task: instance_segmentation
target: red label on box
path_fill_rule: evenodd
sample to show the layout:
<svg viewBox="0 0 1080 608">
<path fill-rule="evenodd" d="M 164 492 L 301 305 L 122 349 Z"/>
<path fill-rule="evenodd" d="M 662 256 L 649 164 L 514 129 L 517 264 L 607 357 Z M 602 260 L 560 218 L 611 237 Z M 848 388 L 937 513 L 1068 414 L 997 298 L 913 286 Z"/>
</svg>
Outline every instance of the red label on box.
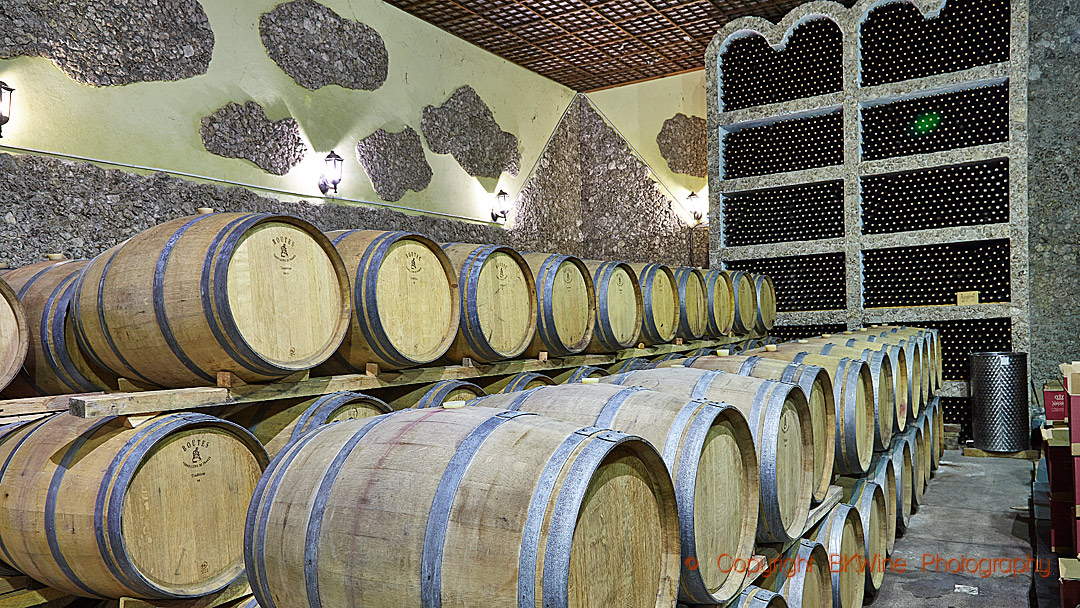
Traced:
<svg viewBox="0 0 1080 608">
<path fill-rule="evenodd" d="M 1065 420 L 1068 418 L 1067 395 L 1064 388 L 1055 387 L 1051 389 L 1048 384 L 1043 390 L 1045 414 L 1047 420 Z"/>
</svg>

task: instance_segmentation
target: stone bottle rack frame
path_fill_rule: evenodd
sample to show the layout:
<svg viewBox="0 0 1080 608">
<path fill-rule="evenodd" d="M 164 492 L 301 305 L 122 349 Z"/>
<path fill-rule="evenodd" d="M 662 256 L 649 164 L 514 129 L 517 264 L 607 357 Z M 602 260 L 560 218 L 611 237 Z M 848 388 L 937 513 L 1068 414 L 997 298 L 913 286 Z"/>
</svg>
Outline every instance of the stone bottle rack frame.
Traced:
<svg viewBox="0 0 1080 608">
<path fill-rule="evenodd" d="M 777 325 L 846 324 L 850 329 L 868 323 L 907 323 L 923 320 L 1011 318 L 1013 350 L 1030 350 L 1028 311 L 1027 106 L 1028 30 L 1027 0 L 1011 0 L 1010 58 L 1007 62 L 868 87 L 860 87 L 860 27 L 872 9 L 893 2 L 913 3 L 925 17 L 935 15 L 945 6 L 945 0 L 862 0 L 849 9 L 835 2 L 811 2 L 795 8 L 777 24 L 753 16 L 732 21 L 716 34 L 706 52 L 709 172 L 710 224 L 717 227 L 710 235 L 710 259 L 714 268 L 729 261 L 841 252 L 845 253 L 846 309 L 777 313 Z M 883 234 L 862 235 L 860 177 L 1004 158 L 1009 158 L 1009 222 L 951 227 Z M 1010 302 L 887 308 L 863 308 L 863 250 L 1006 238 L 1010 241 Z M 880 104 L 1008 82 L 1009 138 L 1006 142 L 870 161 L 861 161 L 860 110 Z M 775 50 L 781 48 L 800 23 L 822 18 L 832 19 L 843 33 L 843 89 L 839 92 L 724 112 L 721 105 L 722 78 L 719 57 L 728 42 L 745 35 L 762 35 Z M 723 202 L 725 194 L 840 179 L 844 181 L 844 237 L 729 247 L 723 245 Z M 805 116 L 822 114 L 843 108 L 844 162 L 840 165 L 725 180 L 722 176 L 722 139 L 729 131 Z"/>
</svg>

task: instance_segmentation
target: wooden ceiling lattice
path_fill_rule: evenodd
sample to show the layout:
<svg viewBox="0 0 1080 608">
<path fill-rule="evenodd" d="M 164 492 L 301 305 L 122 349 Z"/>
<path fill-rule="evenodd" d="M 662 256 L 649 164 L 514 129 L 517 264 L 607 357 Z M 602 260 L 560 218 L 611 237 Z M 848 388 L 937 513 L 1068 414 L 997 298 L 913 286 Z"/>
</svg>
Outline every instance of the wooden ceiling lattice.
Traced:
<svg viewBox="0 0 1080 608">
<path fill-rule="evenodd" d="M 469 42 L 578 91 L 588 91 L 661 77 L 704 67 L 704 51 L 714 34 L 728 21 L 742 16 L 753 15 L 777 21 L 803 0 L 386 0 L 391 4 Z"/>
</svg>

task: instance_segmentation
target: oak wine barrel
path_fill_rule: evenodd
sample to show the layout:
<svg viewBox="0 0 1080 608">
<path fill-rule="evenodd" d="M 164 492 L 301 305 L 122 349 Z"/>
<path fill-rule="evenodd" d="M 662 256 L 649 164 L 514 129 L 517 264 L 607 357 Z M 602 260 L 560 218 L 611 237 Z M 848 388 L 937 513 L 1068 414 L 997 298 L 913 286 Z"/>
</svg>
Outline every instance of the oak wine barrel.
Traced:
<svg viewBox="0 0 1080 608">
<path fill-rule="evenodd" d="M 4 279 L 0 278 L 0 392 L 4 389 L 20 370 L 27 355 L 30 338 L 29 327 L 25 311 L 15 291 L 6 283 Z"/>
<path fill-rule="evenodd" d="M 582 366 L 580 367 L 562 371 L 552 376 L 556 384 L 580 383 L 587 379 L 597 379 L 609 375 L 607 371 L 598 367 L 590 366 Z"/>
<path fill-rule="evenodd" d="M 501 393 L 513 393 L 540 387 L 543 386 L 551 386 L 555 384 L 554 380 L 545 375 L 534 372 L 521 372 L 513 376 L 503 378 L 485 386 L 485 390 L 490 394 Z"/>
<path fill-rule="evenodd" d="M 594 335 L 585 352 L 597 354 L 611 353 L 637 346 L 643 321 L 643 301 L 641 289 L 636 274 L 628 263 L 608 261 L 585 261 L 586 266 L 591 274 L 597 301 Z"/>
<path fill-rule="evenodd" d="M 753 282 L 752 275 L 744 271 L 724 271 L 732 283 L 734 298 L 734 312 L 733 331 L 737 334 L 748 334 L 754 329 L 757 317 L 757 296 Z"/>
<path fill-rule="evenodd" d="M 732 332 L 735 315 L 735 309 L 734 292 L 730 277 L 722 271 L 713 269 L 705 272 L 707 303 L 707 321 L 706 336 L 713 338 L 717 338 L 728 335 Z"/>
<path fill-rule="evenodd" d="M 870 466 L 866 479 L 876 484 L 882 488 L 885 503 L 886 553 L 891 554 L 894 546 L 897 533 L 897 513 L 902 507 L 902 497 L 898 496 L 898 479 L 895 464 L 888 452 L 876 453 Z"/>
<path fill-rule="evenodd" d="M 660 450 L 674 481 L 682 526 L 682 552 L 683 564 L 680 594 L 684 601 L 699 604 L 723 603 L 737 592 L 741 577 L 723 572 L 718 561 L 723 554 L 749 559 L 752 553 L 758 507 L 757 463 L 751 431 L 744 417 L 734 408 L 701 400 L 689 400 L 647 390 L 600 384 L 576 384 L 542 388 L 512 395 L 495 395 L 476 400 L 471 405 L 530 412 L 580 425 L 614 429 L 640 436 Z"/>
<path fill-rule="evenodd" d="M 15 292 L 27 316 L 28 332 L 27 352 L 20 371 L 3 391 L 3 396 L 12 398 L 92 392 L 117 388 L 115 377 L 89 360 L 80 348 L 75 335 L 75 324 L 69 308 L 79 273 L 88 265 L 87 261 L 62 260 L 41 262 L 6 272 L 3 279 Z"/>
<path fill-rule="evenodd" d="M 865 594 L 865 572 L 862 563 L 865 543 L 862 525 L 857 508 L 850 505 L 841 503 L 835 506 L 809 536 L 823 545 L 835 565 L 831 569 L 834 608 L 861 608 Z"/>
<path fill-rule="evenodd" d="M 673 485 L 659 454 L 643 439 L 617 432 L 574 425 L 521 412 L 498 411 L 481 407 L 407 409 L 371 419 L 345 421 L 316 429 L 281 453 L 260 481 L 248 513 L 244 545 L 248 578 L 259 605 L 290 607 L 372 606 L 399 608 L 421 606 L 536 605 L 538 601 L 557 606 L 618 605 L 634 608 L 666 608 L 674 605 L 679 575 L 679 529 Z"/>
<path fill-rule="evenodd" d="M 944 423 L 944 415 L 943 408 L 938 397 L 934 396 L 929 407 L 932 414 L 934 429 L 933 436 L 935 445 L 935 449 L 933 453 L 934 460 L 933 464 L 935 468 L 939 468 L 940 464 L 940 460 L 944 455 L 945 450 Z"/>
<path fill-rule="evenodd" d="M 194 598 L 220 590 L 243 574 L 243 518 L 268 459 L 258 440 L 240 426 L 205 414 L 187 413 L 162 415 L 132 428 L 124 418 L 79 418 L 65 413 L 19 426 L 6 434 L 0 447 L 0 543 L 3 561 L 45 585 L 85 597 L 171 599 Z"/>
<path fill-rule="evenodd" d="M 939 330 L 935 328 L 920 328 L 900 326 L 884 326 L 873 330 L 904 337 L 915 337 L 919 342 L 924 344 L 925 352 L 929 357 L 928 364 L 931 371 L 931 390 L 939 389 L 942 378 L 942 355 Z"/>
<path fill-rule="evenodd" d="M 257 438 L 272 458 L 288 445 L 316 427 L 340 420 L 372 417 L 390 412 L 390 406 L 381 400 L 362 393 L 338 392 L 314 398 L 298 398 L 258 402 L 240 408 L 228 405 L 218 408 L 217 415 L 245 428 Z"/>
<path fill-rule="evenodd" d="M 645 359 L 637 357 L 621 360 L 608 367 L 609 374 L 617 374 L 632 371 L 647 369 L 649 369 L 651 362 Z"/>
<path fill-rule="evenodd" d="M 218 372 L 229 371 L 246 382 L 267 381 L 318 366 L 337 350 L 348 328 L 351 314 L 348 277 L 340 257 L 326 236 L 305 221 L 287 215 L 214 213 L 177 219 L 155 226 L 98 255 L 80 274 L 72 304 L 79 342 L 89 359 L 118 376 L 163 387 L 215 386 Z"/>
<path fill-rule="evenodd" d="M 917 424 L 910 427 L 902 438 L 910 450 L 911 463 L 912 469 L 910 478 L 912 490 L 912 511 L 916 512 L 918 507 L 923 501 L 923 496 L 925 488 L 923 469 L 923 462 L 925 450 L 921 427 Z"/>
<path fill-rule="evenodd" d="M 678 286 L 672 269 L 665 265 L 652 263 L 640 264 L 629 264 L 637 276 L 643 299 L 643 312 L 640 339 L 647 346 L 671 342 L 675 337 L 681 319 Z"/>
<path fill-rule="evenodd" d="M 419 399 L 412 399 L 408 402 L 391 402 L 395 409 L 414 408 L 432 408 L 441 407 L 446 403 L 468 401 L 488 394 L 484 389 L 473 383 L 461 380 L 442 380 L 428 387 L 424 387 L 423 392 Z"/>
<path fill-rule="evenodd" d="M 833 383 L 836 425 L 835 430 L 835 448 L 834 469 L 835 473 L 860 475 L 865 473 L 873 452 L 875 433 L 875 410 L 877 406 L 873 389 L 873 376 L 865 361 L 843 357 L 813 354 L 796 344 L 786 348 L 769 351 L 763 349 L 752 352 L 753 356 L 821 366 L 829 374 Z"/>
<path fill-rule="evenodd" d="M 844 489 L 844 502 L 855 507 L 862 524 L 864 535 L 864 552 L 865 596 L 871 598 L 876 596 L 881 587 L 887 565 L 888 528 L 885 495 L 882 487 L 866 478 L 840 478 L 839 483 Z"/>
<path fill-rule="evenodd" d="M 925 345 L 913 337 L 898 337 L 886 334 L 880 335 L 857 331 L 839 336 L 824 335 L 818 341 L 844 341 L 845 345 L 858 348 L 869 346 L 877 350 L 886 350 L 891 353 L 896 348 L 903 348 L 907 359 L 910 386 L 909 395 L 908 422 L 912 422 L 925 405 L 928 392 L 932 384 L 930 367 Z"/>
<path fill-rule="evenodd" d="M 686 341 L 699 340 L 705 335 L 708 321 L 708 305 L 706 279 L 701 270 L 695 267 L 682 266 L 674 268 L 674 276 L 678 290 L 680 315 L 676 335 Z"/>
<path fill-rule="evenodd" d="M 458 333 L 445 357 L 448 362 L 460 364 L 465 357 L 478 362 L 487 363 L 514 358 L 523 354 L 533 340 L 537 323 L 537 300 L 532 271 L 524 259 L 517 251 L 505 246 L 451 243 L 442 245 L 457 272 L 460 303 L 460 320 Z"/>
<path fill-rule="evenodd" d="M 762 333 L 772 330 L 775 324 L 777 305 L 773 281 L 769 276 L 761 274 L 752 275 L 756 304 L 754 328 L 757 332 Z"/>
<path fill-rule="evenodd" d="M 788 605 L 783 595 L 752 585 L 745 588 L 732 604 L 732 608 L 788 608 Z"/>
<path fill-rule="evenodd" d="M 602 378 L 599 382 L 649 389 L 691 400 L 705 399 L 734 406 L 745 416 L 752 430 L 758 457 L 760 496 L 758 539 L 764 542 L 787 542 L 799 537 L 804 530 L 814 487 L 813 438 L 808 406 L 803 391 L 794 385 L 719 372 L 686 368 L 666 368 L 636 371 Z"/>
<path fill-rule="evenodd" d="M 761 583 L 762 587 L 783 596 L 791 608 L 832 608 L 832 587 L 830 558 L 823 545 L 813 540 L 800 539 L 789 548 L 777 562 L 770 562 L 771 568 L 767 576 Z"/>
<path fill-rule="evenodd" d="M 365 373 L 367 363 L 377 363 L 382 369 L 395 370 L 433 363 L 444 355 L 457 335 L 460 317 L 460 303 L 457 286 L 457 276 L 449 259 L 437 243 L 419 234 L 401 231 L 350 230 L 326 232 L 343 260 L 350 282 L 351 314 L 348 330 L 339 349 L 318 371 L 324 375 Z"/>
<path fill-rule="evenodd" d="M 821 347 L 820 354 L 858 359 L 864 361 L 869 368 L 872 380 L 871 384 L 874 395 L 874 451 L 883 451 L 890 446 L 894 428 L 897 426 L 898 411 L 903 409 L 906 418 L 906 399 L 898 399 L 896 389 L 896 368 L 893 364 L 893 360 L 888 352 L 869 349 L 861 349 L 835 346 L 831 344 L 826 344 Z M 898 402 L 902 400 L 905 404 L 902 409 Z"/>
<path fill-rule="evenodd" d="M 922 432 L 923 443 L 920 447 L 923 451 L 922 457 L 923 459 L 923 482 L 924 488 L 928 485 L 933 475 L 933 460 L 936 453 L 936 448 L 934 445 L 933 430 L 934 426 L 929 410 L 924 410 L 916 424 Z"/>
<path fill-rule="evenodd" d="M 683 353 L 674 352 L 658 356 L 651 360 L 648 366 L 648 369 L 662 368 L 667 367 L 681 367 L 681 361 L 686 359 L 686 355 Z"/>
<path fill-rule="evenodd" d="M 819 366 L 789 363 L 757 357 L 728 356 L 721 357 L 714 356 L 691 358 L 683 361 L 683 366 L 732 373 L 764 379 L 787 382 L 800 386 L 807 397 L 813 431 L 814 455 L 814 487 L 813 500 L 816 504 L 825 498 L 832 480 L 835 455 L 836 427 L 834 393 L 832 382 L 828 373 Z"/>
<path fill-rule="evenodd" d="M 892 461 L 896 477 L 897 491 L 897 506 L 896 519 L 898 535 L 906 531 L 911 516 L 914 510 L 914 482 L 913 478 L 915 467 L 913 460 L 914 454 L 904 434 L 897 438 L 890 452 L 886 453 Z"/>
<path fill-rule="evenodd" d="M 583 352 L 592 340 L 596 318 L 597 301 L 594 286 L 589 270 L 581 260 L 572 256 L 560 254 L 523 253 L 524 258 L 532 270 L 536 289 L 538 311 L 536 332 L 525 355 L 536 358 L 543 350 L 555 357 L 565 357 Z"/>
</svg>

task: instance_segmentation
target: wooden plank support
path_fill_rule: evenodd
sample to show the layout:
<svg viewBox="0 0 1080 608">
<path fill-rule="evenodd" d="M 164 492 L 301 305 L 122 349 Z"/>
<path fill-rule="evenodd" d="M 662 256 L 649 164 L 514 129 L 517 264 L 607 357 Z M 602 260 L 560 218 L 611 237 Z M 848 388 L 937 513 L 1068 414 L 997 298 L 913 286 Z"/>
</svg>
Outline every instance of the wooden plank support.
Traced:
<svg viewBox="0 0 1080 608">
<path fill-rule="evenodd" d="M 376 391 L 383 388 L 411 385 L 424 385 L 452 379 L 467 380 L 485 376 L 509 376 L 523 372 L 542 372 L 586 366 L 609 366 L 621 360 L 639 356 L 648 357 L 678 352 L 691 352 L 700 348 L 721 346 L 736 341 L 745 340 L 745 336 L 714 340 L 700 340 L 681 345 L 667 344 L 641 349 L 630 349 L 607 355 L 578 355 L 560 358 L 514 360 L 484 365 L 424 367 L 388 372 L 371 369 L 362 374 L 314 377 L 305 371 L 268 384 L 245 384 L 226 371 L 218 375 L 218 386 L 58 397 L 49 402 L 54 411 L 64 411 L 60 406 L 64 399 L 70 402 L 69 411 L 76 416 L 90 418 L 118 415 L 138 415 L 289 398 L 313 397 L 341 391 Z M 0 401 L 0 412 L 11 402 Z M 33 409 L 28 403 L 23 409 Z"/>
<path fill-rule="evenodd" d="M 120 598 L 118 608 L 215 608 L 245 598 L 250 597 L 252 593 L 246 577 L 242 576 L 238 580 L 219 592 L 191 600 L 148 600 L 133 598 Z"/>
<path fill-rule="evenodd" d="M 969 447 L 965 447 L 963 451 L 963 455 L 969 457 L 990 457 L 1016 459 L 1022 459 L 1036 461 L 1040 459 L 1040 452 L 1037 450 L 1028 450 L 1016 452 L 988 452 L 980 449 Z M 1073 449 L 1073 455 L 1078 455 L 1078 449 Z M 1080 448 L 1080 444 L 1074 444 L 1074 448 Z"/>
<path fill-rule="evenodd" d="M 818 524 L 828 513 L 831 509 L 842 501 L 843 495 L 843 487 L 836 485 L 830 485 L 825 497 L 820 504 L 812 508 L 808 514 L 806 526 L 805 525 L 802 537 L 812 528 Z"/>
<path fill-rule="evenodd" d="M 46 587 L 41 587 L 14 591 L 0 595 L 0 608 L 31 608 L 52 601 L 70 597 L 67 593 L 54 589 Z"/>
</svg>

